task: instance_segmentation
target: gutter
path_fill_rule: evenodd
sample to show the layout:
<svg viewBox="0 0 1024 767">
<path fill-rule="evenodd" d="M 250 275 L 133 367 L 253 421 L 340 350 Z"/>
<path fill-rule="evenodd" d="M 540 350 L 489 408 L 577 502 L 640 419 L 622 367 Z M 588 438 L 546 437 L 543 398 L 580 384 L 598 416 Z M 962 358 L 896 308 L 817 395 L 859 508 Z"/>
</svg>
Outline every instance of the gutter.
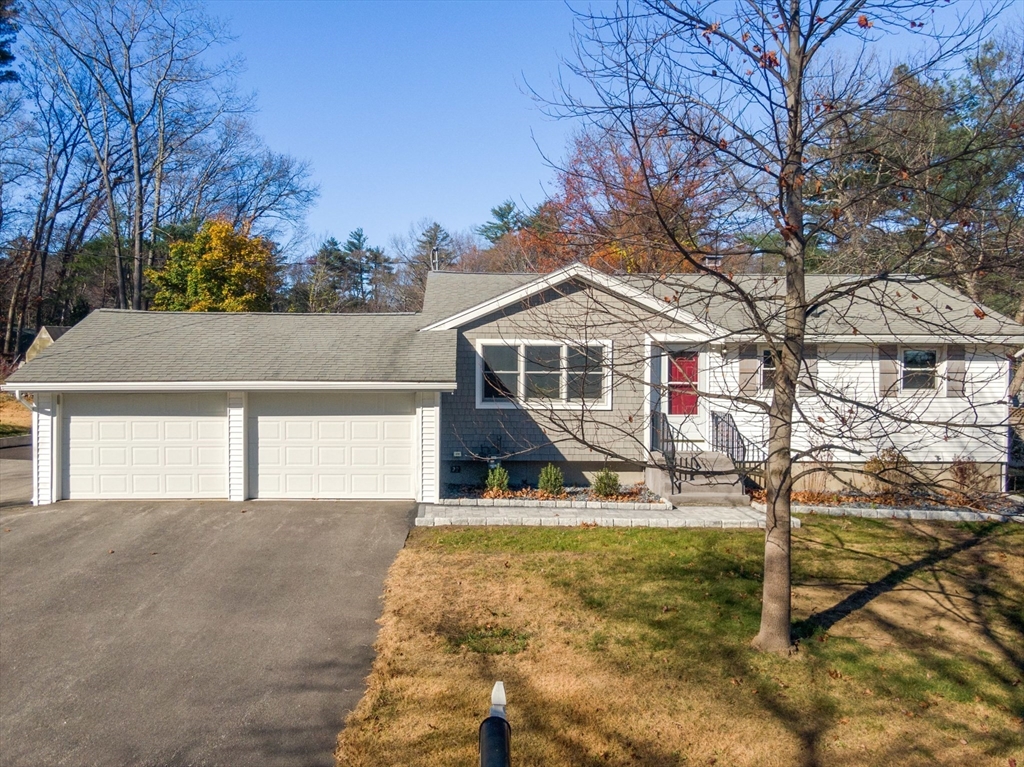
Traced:
<svg viewBox="0 0 1024 767">
<path fill-rule="evenodd" d="M 0 391 L 11 391 L 21 402 L 20 392 L 181 392 L 204 391 L 422 391 L 453 392 L 456 388 L 455 382 L 333 382 L 307 381 L 222 381 L 172 382 L 150 381 L 139 382 L 123 381 L 93 382 L 26 382 L 7 383 L 0 387 Z"/>
</svg>

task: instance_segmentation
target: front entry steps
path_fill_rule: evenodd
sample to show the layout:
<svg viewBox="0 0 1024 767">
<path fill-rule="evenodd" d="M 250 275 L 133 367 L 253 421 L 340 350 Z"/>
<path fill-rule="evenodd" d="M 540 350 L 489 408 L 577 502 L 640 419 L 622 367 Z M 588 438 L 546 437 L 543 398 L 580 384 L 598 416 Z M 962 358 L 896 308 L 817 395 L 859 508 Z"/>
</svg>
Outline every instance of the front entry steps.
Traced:
<svg viewBox="0 0 1024 767">
<path fill-rule="evenodd" d="M 676 453 L 675 458 L 674 482 L 672 475 L 665 469 L 646 469 L 645 479 L 647 486 L 669 500 L 675 508 L 700 507 L 714 507 L 741 508 L 750 506 L 750 499 L 745 492 L 743 481 L 730 458 L 722 453 L 708 451 L 689 453 Z"/>
</svg>

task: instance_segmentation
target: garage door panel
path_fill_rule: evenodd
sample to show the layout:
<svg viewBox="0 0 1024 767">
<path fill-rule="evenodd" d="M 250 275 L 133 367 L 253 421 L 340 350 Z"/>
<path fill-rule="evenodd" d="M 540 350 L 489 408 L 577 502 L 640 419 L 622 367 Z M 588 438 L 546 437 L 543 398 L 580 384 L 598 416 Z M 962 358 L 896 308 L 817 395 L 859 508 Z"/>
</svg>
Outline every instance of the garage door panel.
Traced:
<svg viewBox="0 0 1024 767">
<path fill-rule="evenodd" d="M 221 447 L 204 447 L 202 446 L 197 448 L 198 466 L 208 468 L 221 467 L 227 464 L 227 453 L 225 449 Z"/>
<path fill-rule="evenodd" d="M 197 476 L 198 484 L 198 491 L 203 494 L 208 494 L 222 496 L 227 496 L 227 484 L 226 477 L 222 474 L 201 474 Z"/>
<path fill-rule="evenodd" d="M 322 421 L 318 423 L 318 436 L 320 440 L 336 440 L 343 441 L 348 439 L 348 423 L 345 421 Z"/>
<path fill-rule="evenodd" d="M 412 494 L 412 486 L 411 477 L 404 475 L 385 475 L 384 480 L 384 492 L 388 494 Z"/>
<path fill-rule="evenodd" d="M 158 447 L 133 447 L 131 454 L 131 460 L 133 465 L 137 467 L 156 466 L 160 466 L 160 451 Z"/>
<path fill-rule="evenodd" d="M 249 393 L 249 485 L 262 498 L 414 498 L 415 453 L 413 447 L 415 400 L 413 395 L 402 393 L 318 393 L 286 395 L 271 393 Z"/>
<path fill-rule="evenodd" d="M 98 424 L 99 437 L 100 441 L 119 441 L 127 439 L 127 425 L 124 421 L 116 420 L 102 421 Z"/>
<path fill-rule="evenodd" d="M 66 395 L 64 410 L 64 444 L 65 498 L 225 498 L 227 493 L 226 395 L 222 393 L 166 394 L 82 394 Z"/>
<path fill-rule="evenodd" d="M 412 453 L 411 448 L 405 447 L 384 446 L 383 450 L 384 460 L 384 466 L 390 467 L 394 467 L 411 465 L 412 461 Z"/>
<path fill-rule="evenodd" d="M 356 421 L 351 424 L 351 437 L 353 441 L 370 441 L 377 442 L 380 438 L 380 423 L 375 421 Z"/>
<path fill-rule="evenodd" d="M 128 493 L 128 475 L 122 474 L 104 474 L 99 477 L 99 493 L 106 496 L 120 495 L 124 495 Z"/>
<path fill-rule="evenodd" d="M 160 437 L 160 425 L 158 421 L 151 421 L 149 422 L 133 422 L 131 425 L 132 440 L 158 440 Z"/>
<path fill-rule="evenodd" d="M 412 439 L 412 424 L 408 421 L 388 421 L 384 423 L 384 440 L 389 441 L 398 441 L 407 442 Z"/>
<path fill-rule="evenodd" d="M 348 465 L 348 449 L 344 447 L 318 447 L 318 462 L 320 466 L 335 466 L 340 467 Z"/>
<path fill-rule="evenodd" d="M 161 495 L 160 476 L 156 474 L 150 475 L 142 475 L 136 474 L 132 476 L 132 489 L 134 493 L 154 496 Z"/>
<path fill-rule="evenodd" d="M 92 467 L 96 465 L 96 450 L 86 447 L 84 448 L 75 448 L 71 449 L 69 455 L 70 461 L 73 466 L 84 468 L 88 467 Z"/>
<path fill-rule="evenodd" d="M 286 447 L 285 452 L 285 457 L 286 465 L 291 466 L 295 466 L 310 467 L 314 465 L 314 459 L 313 457 L 314 451 L 312 447 Z"/>
<path fill-rule="evenodd" d="M 127 451 L 126 447 L 101 447 L 99 450 L 100 467 L 124 467 L 128 466 Z"/>
<path fill-rule="evenodd" d="M 173 420 L 164 422 L 164 439 L 168 441 L 183 441 L 191 443 L 193 440 L 193 423 L 186 421 Z"/>
<path fill-rule="evenodd" d="M 164 451 L 164 457 L 165 465 L 170 466 L 190 466 L 194 465 L 193 454 L 194 449 L 191 445 L 187 447 L 167 447 Z"/>
</svg>

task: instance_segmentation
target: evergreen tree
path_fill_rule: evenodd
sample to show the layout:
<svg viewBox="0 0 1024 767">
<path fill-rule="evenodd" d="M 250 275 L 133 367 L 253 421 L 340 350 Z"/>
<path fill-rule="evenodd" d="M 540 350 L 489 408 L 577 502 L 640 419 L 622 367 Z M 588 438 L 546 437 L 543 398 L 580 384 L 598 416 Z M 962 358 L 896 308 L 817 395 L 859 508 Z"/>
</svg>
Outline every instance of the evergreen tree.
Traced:
<svg viewBox="0 0 1024 767">
<path fill-rule="evenodd" d="M 492 220 L 477 228 L 475 231 L 494 245 L 506 235 L 518 231 L 524 227 L 526 218 L 518 209 L 514 201 L 510 199 L 491 209 Z"/>
<path fill-rule="evenodd" d="M 18 75 L 11 67 L 15 57 L 11 51 L 11 47 L 14 42 L 18 28 L 16 21 L 17 10 L 12 0 L 0 0 L 0 83 L 14 82 L 18 80 Z"/>
</svg>

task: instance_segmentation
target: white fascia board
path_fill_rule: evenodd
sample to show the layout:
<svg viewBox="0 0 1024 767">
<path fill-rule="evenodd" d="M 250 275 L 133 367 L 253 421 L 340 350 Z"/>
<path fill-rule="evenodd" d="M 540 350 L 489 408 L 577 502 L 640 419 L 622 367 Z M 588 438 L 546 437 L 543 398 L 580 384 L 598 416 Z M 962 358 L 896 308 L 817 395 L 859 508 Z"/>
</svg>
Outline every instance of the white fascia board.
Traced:
<svg viewBox="0 0 1024 767">
<path fill-rule="evenodd" d="M 420 331 L 452 330 L 571 279 L 579 279 L 639 304 L 658 314 L 711 335 L 722 334 L 721 329 L 679 308 L 658 300 L 646 292 L 626 284 L 614 277 L 600 272 L 583 264 L 574 264 L 543 276 L 525 285 L 424 327 Z"/>
<path fill-rule="evenodd" d="M 344 391 L 348 390 L 395 391 L 426 391 L 453 392 L 456 387 L 455 382 L 375 382 L 285 381 L 141 382 L 38 382 L 10 383 L 0 386 L 2 391 L 23 392 L 176 392 L 199 391 L 306 391 L 319 390 Z"/>
<path fill-rule="evenodd" d="M 988 344 L 1017 346 L 1020 342 L 1019 338 L 1004 336 L 930 335 L 882 335 L 860 334 L 807 334 L 804 339 L 806 343 L 827 344 L 867 344 L 890 343 L 917 344 L 944 344 L 952 342 L 970 345 Z M 763 336 L 752 332 L 728 333 L 714 336 L 698 333 L 651 332 L 646 335 L 651 340 L 657 343 L 698 343 L 703 342 L 720 344 L 762 342 Z M 1024 356 L 1023 348 L 1016 356 Z"/>
</svg>

